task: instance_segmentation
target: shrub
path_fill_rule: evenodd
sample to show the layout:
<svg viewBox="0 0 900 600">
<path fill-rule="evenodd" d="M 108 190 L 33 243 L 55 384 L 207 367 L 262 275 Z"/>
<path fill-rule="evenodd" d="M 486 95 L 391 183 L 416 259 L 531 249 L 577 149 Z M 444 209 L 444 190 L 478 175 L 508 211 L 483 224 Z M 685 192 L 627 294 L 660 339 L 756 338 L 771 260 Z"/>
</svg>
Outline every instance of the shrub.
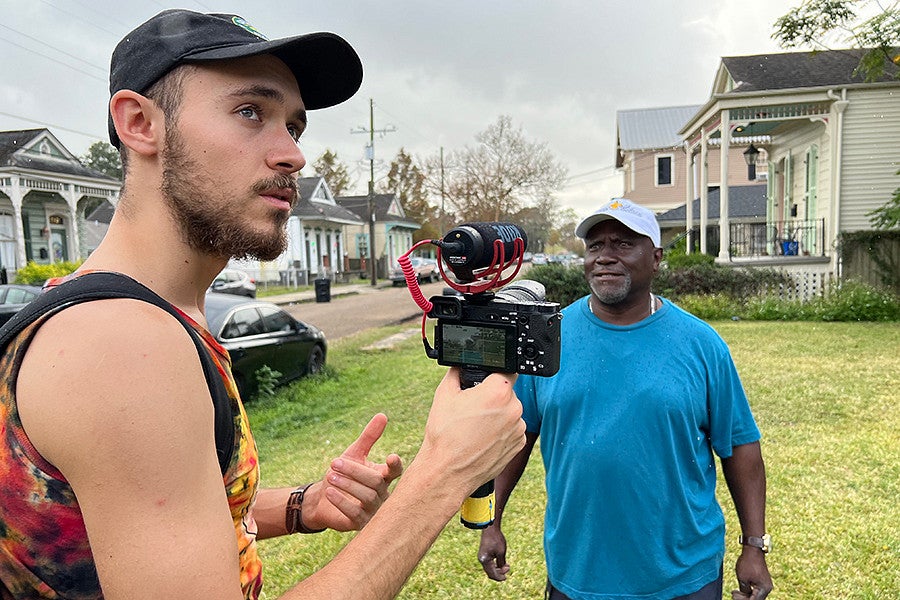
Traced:
<svg viewBox="0 0 900 600">
<path fill-rule="evenodd" d="M 752 320 L 789 321 L 900 321 L 900 297 L 888 290 L 852 281 L 845 282 L 833 288 L 823 297 L 818 297 L 806 302 L 800 300 L 779 298 L 775 295 L 782 286 L 789 287 L 793 285 L 789 275 L 772 269 L 734 269 L 713 264 L 697 264 L 680 268 L 662 267 L 653 284 L 653 291 L 673 301 L 685 310 L 704 320 L 725 320 L 735 318 Z M 546 300 L 565 306 L 591 292 L 584 277 L 583 269 L 555 264 L 532 266 L 527 277 L 543 284 L 546 290 Z"/>
<path fill-rule="evenodd" d="M 741 311 L 737 302 L 726 295 L 722 294 L 710 294 L 706 295 L 692 294 L 687 294 L 678 299 L 677 304 L 681 308 L 703 320 L 725 320 L 738 317 Z"/>
<path fill-rule="evenodd" d="M 698 265 L 714 265 L 715 259 L 712 255 L 697 253 L 687 254 L 675 252 L 665 254 L 665 264 L 669 269 L 674 269 L 697 266 Z"/>
<path fill-rule="evenodd" d="M 653 285 L 654 291 L 669 298 L 678 299 L 685 295 L 710 294 L 724 294 L 736 300 L 757 296 L 768 289 L 791 283 L 789 275 L 772 269 L 736 269 L 710 263 L 699 259 L 697 264 L 681 267 L 674 267 L 670 264 L 660 268 Z"/>
<path fill-rule="evenodd" d="M 19 284 L 34 285 L 43 285 L 46 280 L 56 277 L 62 277 L 71 274 L 81 265 L 83 261 L 74 262 L 68 261 L 49 264 L 38 264 L 32 261 L 27 263 L 24 267 L 18 270 L 16 274 L 15 282 Z"/>
<path fill-rule="evenodd" d="M 563 307 L 590 293 L 590 289 L 586 281 L 583 268 L 574 266 L 568 267 L 559 263 L 548 263 L 550 264 L 533 266 L 527 273 L 527 278 L 542 283 L 545 288 L 545 300 L 549 302 L 557 302 Z"/>
<path fill-rule="evenodd" d="M 900 297 L 885 289 L 874 287 L 853 281 L 843 283 L 824 297 L 810 302 L 808 308 L 811 314 L 816 320 L 829 321 L 900 321 Z"/>
</svg>

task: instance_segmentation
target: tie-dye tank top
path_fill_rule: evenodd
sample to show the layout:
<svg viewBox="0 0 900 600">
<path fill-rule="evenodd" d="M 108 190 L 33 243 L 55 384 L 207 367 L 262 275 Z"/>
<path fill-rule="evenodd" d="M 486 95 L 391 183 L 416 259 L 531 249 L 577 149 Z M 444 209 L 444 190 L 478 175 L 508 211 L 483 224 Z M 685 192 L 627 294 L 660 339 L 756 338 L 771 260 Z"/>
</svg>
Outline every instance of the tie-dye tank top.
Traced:
<svg viewBox="0 0 900 600">
<path fill-rule="evenodd" d="M 8 347 L 7 351 L 0 359 L 0 599 L 65 599 L 77 600 L 100 599 L 102 595 L 84 524 L 76 498 L 65 478 L 35 450 L 23 429 L 16 407 L 15 380 L 29 342 L 47 315 L 22 332 Z M 222 377 L 231 400 L 235 423 L 235 444 L 230 463 L 223 479 L 236 532 L 240 563 L 240 580 L 245 599 L 259 598 L 262 585 L 261 561 L 258 555 L 255 536 L 256 526 L 250 514 L 259 482 L 257 451 L 232 373 L 229 354 L 204 328 L 182 312 L 183 316 L 200 334 Z"/>
</svg>

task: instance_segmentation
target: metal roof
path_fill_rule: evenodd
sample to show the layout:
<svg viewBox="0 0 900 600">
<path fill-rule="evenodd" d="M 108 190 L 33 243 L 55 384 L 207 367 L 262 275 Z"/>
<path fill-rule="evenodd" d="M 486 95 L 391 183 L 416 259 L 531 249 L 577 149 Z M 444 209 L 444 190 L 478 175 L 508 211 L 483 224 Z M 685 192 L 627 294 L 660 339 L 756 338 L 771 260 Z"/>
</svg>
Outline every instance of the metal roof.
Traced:
<svg viewBox="0 0 900 600">
<path fill-rule="evenodd" d="M 677 134 L 681 127 L 700 109 L 702 105 L 688 105 L 686 106 L 625 110 L 617 111 L 618 146 L 621 151 L 627 151 L 672 148 L 681 145 L 683 139 Z"/>
</svg>

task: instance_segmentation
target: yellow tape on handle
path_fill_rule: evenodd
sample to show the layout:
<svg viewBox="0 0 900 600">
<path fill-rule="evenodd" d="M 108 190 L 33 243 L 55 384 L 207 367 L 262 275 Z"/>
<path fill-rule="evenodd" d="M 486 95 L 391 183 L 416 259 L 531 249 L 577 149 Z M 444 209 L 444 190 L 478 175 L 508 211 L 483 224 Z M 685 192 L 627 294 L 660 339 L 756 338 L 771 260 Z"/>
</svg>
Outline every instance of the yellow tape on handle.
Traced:
<svg viewBox="0 0 900 600">
<path fill-rule="evenodd" d="M 488 527 L 494 522 L 495 514 L 495 504 L 494 481 L 492 480 L 481 486 L 470 496 L 464 500 L 460 513 L 460 521 L 466 527 L 472 529 L 483 529 Z"/>
</svg>

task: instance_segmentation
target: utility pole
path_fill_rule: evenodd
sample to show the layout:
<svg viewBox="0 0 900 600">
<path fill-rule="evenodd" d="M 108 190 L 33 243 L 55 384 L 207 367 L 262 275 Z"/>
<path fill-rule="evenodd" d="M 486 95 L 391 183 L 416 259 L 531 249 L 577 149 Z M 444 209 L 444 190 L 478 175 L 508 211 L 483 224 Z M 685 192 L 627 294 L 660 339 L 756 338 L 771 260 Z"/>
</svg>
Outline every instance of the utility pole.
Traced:
<svg viewBox="0 0 900 600">
<path fill-rule="evenodd" d="M 445 191 L 444 168 L 444 150 L 442 145 L 440 148 L 440 178 L 441 200 L 440 223 L 440 235 L 443 239 L 445 227 Z"/>
<path fill-rule="evenodd" d="M 369 247 L 371 278 L 371 286 L 377 286 L 377 278 L 375 252 L 375 219 L 374 196 L 374 136 L 376 132 L 374 125 L 374 102 L 370 97 L 370 119 L 369 128 L 359 127 L 351 131 L 351 133 L 369 133 L 369 143 L 366 148 L 367 157 L 370 163 L 370 178 L 368 186 L 368 210 L 369 232 Z M 396 131 L 395 127 L 392 125 L 376 131 L 381 135 Z M 386 266 L 390 269 L 390 264 Z"/>
</svg>

